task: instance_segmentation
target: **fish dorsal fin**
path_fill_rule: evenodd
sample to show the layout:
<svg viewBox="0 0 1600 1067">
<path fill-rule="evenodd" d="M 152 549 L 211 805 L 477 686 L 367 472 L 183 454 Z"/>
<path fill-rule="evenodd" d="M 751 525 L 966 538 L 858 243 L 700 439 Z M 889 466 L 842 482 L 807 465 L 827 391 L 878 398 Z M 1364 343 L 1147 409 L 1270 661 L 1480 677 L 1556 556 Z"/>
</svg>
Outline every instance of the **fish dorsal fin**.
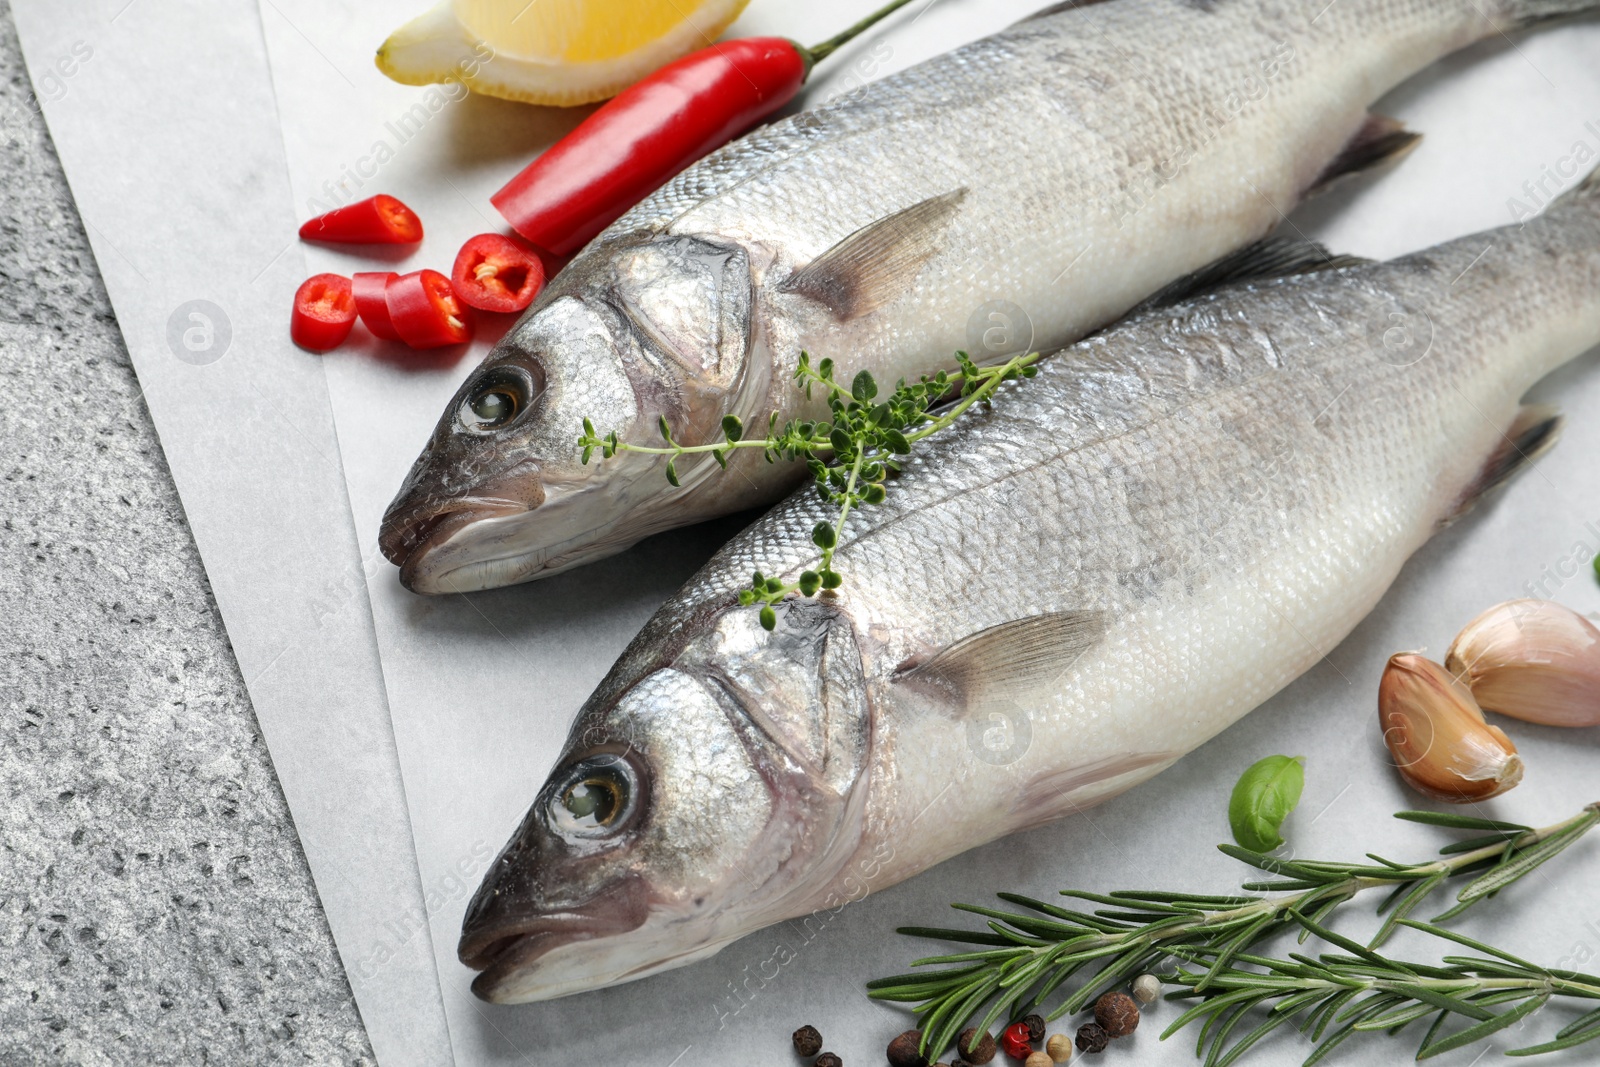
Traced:
<svg viewBox="0 0 1600 1067">
<path fill-rule="evenodd" d="M 1323 171 L 1307 190 L 1307 196 L 1322 192 L 1345 177 L 1398 162 L 1421 141 L 1422 135 L 1406 129 L 1399 120 L 1376 114 L 1369 114 L 1364 124 Z"/>
<path fill-rule="evenodd" d="M 873 312 L 908 290 L 925 262 L 939 250 L 943 234 L 968 192 L 965 186 L 884 217 L 852 233 L 789 278 L 781 287 L 827 306 L 840 321 L 848 321 Z"/>
<path fill-rule="evenodd" d="M 1303 238 L 1269 237 L 1224 256 L 1202 268 L 1169 284 L 1141 304 L 1139 310 L 1171 306 L 1225 285 L 1246 280 L 1274 278 L 1343 268 L 1372 262 L 1360 257 L 1334 254 L 1318 242 Z"/>
<path fill-rule="evenodd" d="M 970 704 L 983 698 L 1014 699 L 1025 697 L 1069 669 L 1077 659 L 1101 640 L 1108 626 L 1104 611 L 1050 612 L 1008 621 L 959 639 L 920 663 L 901 666 L 894 680 L 928 684 L 965 699 Z"/>
<path fill-rule="evenodd" d="M 1504 485 L 1539 459 L 1557 444 L 1565 419 L 1553 407 L 1528 405 L 1521 407 L 1506 434 L 1468 490 L 1463 494 L 1456 507 L 1441 525 L 1447 525 L 1466 513 L 1487 494 Z"/>
<path fill-rule="evenodd" d="M 1072 9 L 1088 7 L 1099 3 L 1108 2 L 1108 0 L 1061 0 L 1061 2 L 1051 4 L 1019 20 L 1016 24 L 1020 24 L 1058 14 Z"/>
</svg>

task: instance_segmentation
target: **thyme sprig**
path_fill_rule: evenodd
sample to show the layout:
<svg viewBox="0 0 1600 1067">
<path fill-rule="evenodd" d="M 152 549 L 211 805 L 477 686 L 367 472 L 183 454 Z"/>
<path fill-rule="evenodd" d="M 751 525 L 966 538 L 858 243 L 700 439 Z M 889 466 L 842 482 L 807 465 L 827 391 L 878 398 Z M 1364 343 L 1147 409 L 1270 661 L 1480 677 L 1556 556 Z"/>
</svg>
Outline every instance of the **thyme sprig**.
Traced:
<svg viewBox="0 0 1600 1067">
<path fill-rule="evenodd" d="M 749 587 L 740 592 L 741 605 L 761 604 L 760 623 L 769 631 L 776 626 L 775 604 L 792 594 L 810 597 L 842 585 L 842 578 L 833 567 L 833 558 L 850 513 L 861 506 L 880 504 L 887 496 L 887 480 L 920 441 L 949 427 L 974 404 L 987 403 L 1003 382 L 1035 376 L 1040 353 L 1022 354 L 994 367 L 980 367 L 964 352 L 956 353 L 959 370 L 921 377 L 915 384 L 901 379 L 887 399 L 878 400 L 879 386 L 871 373 L 862 369 L 847 388 L 836 380 L 834 361 L 825 358 L 814 365 L 803 351 L 793 378 L 810 400 L 816 387 L 824 390 L 831 418 L 825 420 L 791 419 L 779 426 L 779 412 L 771 413 L 765 437 L 746 438 L 742 420 L 731 414 L 722 418 L 722 439 L 694 446 L 678 442 L 664 416 L 657 421 L 664 446 L 637 445 L 620 440 L 616 430 L 601 437 L 586 417 L 579 441 L 585 465 L 597 451 L 607 460 L 621 451 L 668 457 L 664 474 L 673 487 L 681 484 L 676 464 L 683 457 L 710 454 L 726 470 L 728 456 L 737 449 L 762 449 L 767 462 L 805 460 L 821 499 L 839 509 L 834 519 L 817 523 L 811 540 L 822 551 L 818 568 L 803 571 L 793 583 L 756 572 Z"/>
<path fill-rule="evenodd" d="M 1369 854 L 1370 864 L 1279 859 L 1227 844 L 1218 846 L 1225 853 L 1271 875 L 1275 880 L 1245 882 L 1239 895 L 1210 895 L 1160 891 L 1120 891 L 1105 895 L 1068 889 L 1060 895 L 1102 906 L 1089 913 L 1006 892 L 999 899 L 1027 911 L 1009 911 L 958 903 L 953 907 L 985 918 L 984 929 L 900 928 L 908 936 L 974 945 L 975 949 L 917 959 L 911 966 L 931 968 L 869 982 L 871 998 L 914 1004 L 925 1051 L 932 1059 L 968 1024 L 987 1030 L 1003 1013 L 1015 1020 L 1038 1009 L 1079 972 L 1089 972 L 1081 984 L 1048 1012 L 1050 1020 L 1082 1010 L 1101 993 L 1171 957 L 1209 961 L 1194 985 L 1196 993 L 1207 993 L 1251 947 L 1279 932 L 1298 927 L 1302 941 L 1337 908 L 1368 889 L 1389 889 L 1377 913 L 1388 916 L 1369 944 L 1380 946 L 1426 898 L 1452 877 L 1475 875 L 1456 893 L 1454 905 L 1433 920 L 1446 921 L 1523 877 L 1574 843 L 1600 821 L 1600 802 L 1563 821 L 1541 828 L 1445 813 L 1406 811 L 1398 819 L 1471 832 L 1474 836 L 1443 847 L 1439 859 L 1407 864 Z"/>
<path fill-rule="evenodd" d="M 1162 1034 L 1162 1040 L 1203 1019 L 1196 1050 L 1206 1067 L 1227 1067 L 1267 1035 L 1299 1018 L 1299 1029 L 1315 1044 L 1303 1065 L 1313 1066 L 1354 1033 L 1384 1031 L 1395 1036 L 1423 1018 L 1433 1017 L 1415 1056 L 1419 1061 L 1484 1040 L 1528 1017 L 1557 997 L 1600 1002 L 1600 977 L 1572 971 L 1546 969 L 1471 938 L 1428 923 L 1405 919 L 1399 923 L 1482 953 L 1478 956 L 1446 955 L 1439 966 L 1400 961 L 1380 955 L 1292 910 L 1289 917 L 1307 933 L 1346 951 L 1312 956 L 1292 952 L 1286 960 L 1239 952 L 1218 968 L 1219 949 L 1175 947 L 1170 954 L 1198 968 L 1179 967 L 1161 979 L 1180 988 L 1166 999 L 1200 1001 L 1177 1018 Z M 1600 1038 L 1600 1008 L 1592 1008 L 1545 1041 L 1506 1052 L 1514 1057 L 1564 1050 Z M 1229 1037 L 1253 1010 L 1266 1008 L 1265 1018 L 1229 1044 Z M 1445 1026 L 1455 1016 L 1469 1024 L 1446 1034 Z"/>
</svg>

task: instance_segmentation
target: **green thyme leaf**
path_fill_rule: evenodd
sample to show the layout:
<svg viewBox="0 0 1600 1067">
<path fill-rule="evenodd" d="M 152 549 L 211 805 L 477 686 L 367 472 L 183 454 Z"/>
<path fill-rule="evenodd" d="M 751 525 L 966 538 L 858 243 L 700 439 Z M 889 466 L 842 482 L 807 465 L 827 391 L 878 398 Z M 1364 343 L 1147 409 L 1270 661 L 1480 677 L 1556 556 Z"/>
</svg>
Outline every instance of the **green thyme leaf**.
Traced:
<svg viewBox="0 0 1600 1067">
<path fill-rule="evenodd" d="M 801 352 L 792 378 L 809 399 L 820 391 L 831 417 L 825 420 L 797 419 L 781 423 L 778 411 L 769 415 L 766 436 L 747 440 L 742 420 L 730 413 L 721 418 L 722 439 L 696 446 L 677 443 L 665 415 L 656 419 L 662 446 L 637 445 L 620 441 L 616 430 L 600 438 L 587 418 L 578 442 L 585 463 L 597 448 L 606 460 L 624 451 L 664 457 L 667 481 L 680 487 L 679 462 L 707 453 L 724 471 L 735 448 L 759 448 L 768 462 L 804 461 L 819 500 L 836 511 L 834 521 L 819 523 L 813 540 L 822 558 L 792 582 L 757 577 L 740 604 L 769 608 L 790 595 L 813 596 L 842 587 L 842 579 L 832 562 L 843 530 L 854 509 L 882 504 L 891 490 L 891 476 L 902 469 L 896 458 L 911 455 L 920 441 L 951 426 L 974 403 L 987 403 L 1001 383 L 1031 375 L 1040 353 L 1015 357 L 996 367 L 979 367 L 965 352 L 955 354 L 960 373 L 941 371 L 912 383 L 900 379 L 890 395 L 879 400 L 880 387 L 869 370 L 858 371 L 847 389 L 836 380 L 834 360 L 825 358 L 813 365 L 809 354 Z M 775 620 L 775 614 L 762 614 L 763 625 Z"/>
</svg>

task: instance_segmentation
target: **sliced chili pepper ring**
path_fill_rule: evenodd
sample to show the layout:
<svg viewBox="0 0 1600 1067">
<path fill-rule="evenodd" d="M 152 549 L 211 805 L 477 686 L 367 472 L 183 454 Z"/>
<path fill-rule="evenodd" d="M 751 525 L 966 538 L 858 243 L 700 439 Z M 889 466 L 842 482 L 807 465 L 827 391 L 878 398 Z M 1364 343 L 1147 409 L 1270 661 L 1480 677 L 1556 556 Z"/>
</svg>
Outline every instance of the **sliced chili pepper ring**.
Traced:
<svg viewBox="0 0 1600 1067">
<path fill-rule="evenodd" d="M 530 305 L 544 284 L 544 269 L 539 257 L 501 234 L 486 233 L 472 237 L 463 245 L 454 263 L 451 280 L 457 297 L 472 307 L 491 312 L 520 312 Z"/>
<path fill-rule="evenodd" d="M 423 227 L 417 214 L 395 197 L 383 193 L 364 200 L 339 208 L 307 221 L 299 229 L 300 238 L 339 243 L 408 244 L 422 241 Z"/>
<path fill-rule="evenodd" d="M 375 337 L 386 340 L 401 340 L 394 327 L 387 304 L 387 288 L 400 276 L 394 272 L 358 272 L 352 275 L 352 289 L 356 310 L 361 320 Z"/>
<path fill-rule="evenodd" d="M 392 323 L 401 340 L 413 348 L 433 348 L 459 344 L 470 340 L 473 330 L 469 311 L 456 296 L 448 278 L 434 270 L 422 270 L 401 276 L 387 286 L 387 304 Z"/>
<path fill-rule="evenodd" d="M 291 337 L 296 344 L 307 349 L 320 352 L 332 349 L 343 343 L 350 334 L 357 315 L 350 279 L 331 273 L 313 275 L 300 285 L 295 294 L 290 327 Z"/>
</svg>

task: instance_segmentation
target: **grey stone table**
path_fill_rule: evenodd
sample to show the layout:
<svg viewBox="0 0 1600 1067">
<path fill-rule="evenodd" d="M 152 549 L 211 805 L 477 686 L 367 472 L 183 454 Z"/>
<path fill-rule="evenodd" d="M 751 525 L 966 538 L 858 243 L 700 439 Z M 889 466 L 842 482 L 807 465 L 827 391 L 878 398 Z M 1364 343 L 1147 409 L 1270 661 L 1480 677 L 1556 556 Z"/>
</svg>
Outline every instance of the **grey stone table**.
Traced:
<svg viewBox="0 0 1600 1067">
<path fill-rule="evenodd" d="M 0 1064 L 372 1063 L 372 1056 L 283 798 L 89 246 L 27 79 L 7 2 L 0 4 L 0 526 Z"/>
</svg>

